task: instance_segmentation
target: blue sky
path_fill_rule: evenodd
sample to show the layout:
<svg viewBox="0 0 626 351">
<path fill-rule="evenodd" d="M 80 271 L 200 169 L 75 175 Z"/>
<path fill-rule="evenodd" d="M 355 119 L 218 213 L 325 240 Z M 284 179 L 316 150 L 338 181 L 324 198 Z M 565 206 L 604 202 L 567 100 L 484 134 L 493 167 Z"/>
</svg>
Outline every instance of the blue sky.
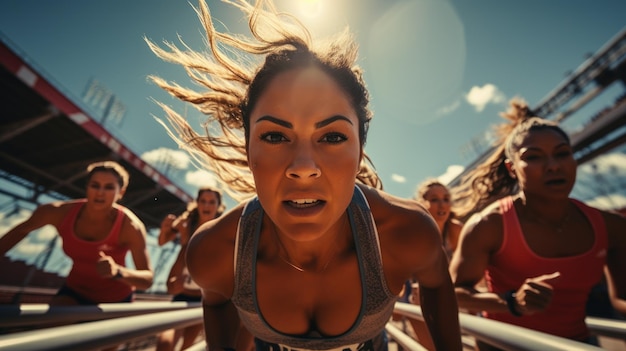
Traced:
<svg viewBox="0 0 626 351">
<path fill-rule="evenodd" d="M 373 160 L 387 191 L 400 197 L 412 197 L 417 184 L 425 179 L 457 172 L 472 161 L 482 149 L 476 150 L 471 145 L 481 142 L 492 124 L 500 122 L 498 115 L 510 97 L 521 96 L 534 106 L 584 61 L 587 54 L 593 53 L 625 27 L 626 2 L 621 0 L 530 0 L 522 1 L 480 0 L 277 0 L 278 7 L 299 16 L 319 37 L 348 26 L 355 32 L 361 48 L 359 63 L 363 68 L 372 99 L 374 114 L 366 149 Z M 0 32 L 68 95 L 79 101 L 89 81 L 94 79 L 110 90 L 125 107 L 126 117 L 120 126 L 108 123 L 109 130 L 145 160 L 175 160 L 171 177 L 193 195 L 199 180 L 207 176 L 190 165 L 151 115 L 164 115 L 150 98 L 163 101 L 183 112 L 183 107 L 147 81 L 146 76 L 153 73 L 191 87 L 189 80 L 180 68 L 161 61 L 152 54 L 142 39 L 144 35 L 156 42 L 177 40 L 177 34 L 194 49 L 204 50 L 202 30 L 191 5 L 187 1 L 123 0 L 96 1 L 70 0 L 45 1 L 2 0 L 0 4 Z M 624 86 L 615 86 L 564 123 L 569 131 L 578 128 L 594 113 L 613 102 L 614 97 L 624 92 Z M 214 15 L 232 32 L 246 33 L 247 24 L 236 10 L 216 0 L 208 0 Z M 606 156 L 606 161 L 624 165 L 624 152 Z M 188 115 L 200 122 L 201 116 L 187 110 Z M 594 194 L 586 192 L 586 200 L 592 201 Z"/>
</svg>

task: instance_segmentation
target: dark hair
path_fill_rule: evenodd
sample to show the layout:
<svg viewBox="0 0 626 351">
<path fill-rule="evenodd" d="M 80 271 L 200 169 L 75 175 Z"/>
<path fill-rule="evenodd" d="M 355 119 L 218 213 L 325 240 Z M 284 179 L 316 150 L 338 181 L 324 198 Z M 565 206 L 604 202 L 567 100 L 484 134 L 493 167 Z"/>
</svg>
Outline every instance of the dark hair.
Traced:
<svg viewBox="0 0 626 351">
<path fill-rule="evenodd" d="M 509 103 L 509 109 L 499 115 L 511 122 L 495 126 L 496 136 L 495 148 L 491 155 L 482 163 L 477 166 L 463 177 L 459 185 L 451 189 L 455 203 L 455 211 L 462 221 L 466 221 L 472 214 L 480 211 L 492 202 L 503 197 L 515 194 L 519 191 L 518 180 L 510 176 L 506 164 L 506 159 L 513 159 L 515 153 L 519 150 L 519 146 L 525 136 L 533 132 L 543 130 L 551 130 L 557 132 L 570 144 L 570 139 L 566 132 L 559 127 L 558 123 L 535 116 L 522 98 L 513 98 Z"/>
<path fill-rule="evenodd" d="M 88 165 L 87 169 L 88 175 L 87 177 L 89 181 L 95 172 L 107 172 L 113 174 L 118 180 L 119 185 L 122 190 L 126 189 L 129 183 L 129 174 L 125 168 L 118 163 L 114 161 L 104 161 L 100 162 L 95 162 Z"/>
<path fill-rule="evenodd" d="M 156 84 L 177 98 L 192 104 L 207 116 L 204 135 L 198 134 L 185 118 L 163 103 L 159 103 L 166 113 L 173 130 L 161 122 L 180 147 L 187 150 L 203 166 L 216 174 L 225 191 L 235 199 L 244 199 L 255 192 L 255 185 L 247 160 L 247 149 L 250 113 L 271 80 L 281 73 L 296 68 L 315 66 L 329 74 L 345 92 L 352 104 L 359 120 L 359 134 L 361 146 L 365 144 L 369 124 L 372 114 L 368 107 L 369 95 L 363 80 L 361 68 L 356 64 L 358 48 L 352 35 L 346 30 L 331 38 L 314 43 L 308 31 L 298 20 L 284 13 L 279 13 L 270 0 L 258 0 L 253 7 L 247 1 L 239 0 L 229 2 L 247 15 L 252 39 L 219 32 L 214 27 L 209 9 L 204 0 L 200 0 L 197 12 L 206 32 L 210 54 L 195 52 L 183 43 L 185 50 L 181 50 L 171 43 L 165 43 L 168 51 L 145 39 L 151 50 L 160 58 L 183 66 L 193 81 L 204 87 L 207 91 L 198 92 L 154 76 L 148 77 Z M 382 183 L 375 171 L 367 154 L 363 152 L 363 161 L 356 179 L 361 182 L 382 189 Z M 258 64 L 254 64 L 254 59 L 263 57 Z"/>
<path fill-rule="evenodd" d="M 198 228 L 199 224 L 199 219 L 198 202 L 203 193 L 207 192 L 214 193 L 218 201 L 218 207 L 215 218 L 217 218 L 221 216 L 225 210 L 225 205 L 223 204 L 221 191 L 214 187 L 209 186 L 205 186 L 198 189 L 195 201 L 188 204 L 186 211 L 182 213 L 179 217 L 188 220 L 191 228 L 194 230 Z"/>
</svg>

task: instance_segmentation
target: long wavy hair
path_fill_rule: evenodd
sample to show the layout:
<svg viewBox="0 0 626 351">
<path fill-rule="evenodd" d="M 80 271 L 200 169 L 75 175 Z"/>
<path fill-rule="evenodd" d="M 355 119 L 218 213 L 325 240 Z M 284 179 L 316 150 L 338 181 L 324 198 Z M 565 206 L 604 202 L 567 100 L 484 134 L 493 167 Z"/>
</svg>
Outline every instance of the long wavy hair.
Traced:
<svg viewBox="0 0 626 351">
<path fill-rule="evenodd" d="M 509 121 L 494 127 L 496 138 L 494 145 L 494 150 L 486 160 L 477 166 L 463 177 L 459 185 L 450 190 L 455 203 L 455 212 L 462 221 L 466 221 L 472 214 L 480 211 L 494 201 L 507 196 L 516 194 L 519 190 L 517 179 L 510 176 L 505 164 L 506 159 L 513 160 L 516 152 L 519 151 L 519 146 L 525 136 L 534 131 L 548 129 L 559 132 L 569 144 L 570 140 L 566 132 L 558 126 L 556 122 L 535 116 L 533 112 L 528 106 L 525 100 L 517 97 L 510 100 L 508 109 L 499 115 Z"/>
<path fill-rule="evenodd" d="M 254 194 L 255 186 L 247 160 L 247 145 L 249 137 L 250 113 L 271 80 L 279 74 L 291 69 L 313 65 L 329 73 L 350 98 L 359 120 L 360 143 L 363 149 L 372 113 L 369 108 L 369 95 L 364 82 L 361 68 L 356 64 L 358 48 L 353 37 L 347 29 L 331 38 L 314 42 L 306 27 L 290 14 L 278 12 L 271 0 L 259 0 L 253 5 L 244 0 L 222 0 L 241 10 L 248 19 L 251 38 L 222 32 L 215 29 L 209 8 L 204 0 L 200 0 L 198 8 L 194 8 L 206 32 L 207 52 L 195 52 L 180 39 L 183 50 L 169 42 L 164 42 L 165 49 L 144 38 L 152 51 L 161 59 L 183 66 L 191 80 L 200 85 L 204 91 L 196 91 L 156 76 L 149 76 L 150 80 L 178 99 L 190 103 L 207 117 L 204 127 L 204 135 L 198 134 L 185 118 L 163 103 L 157 102 L 164 110 L 171 128 L 162 122 L 169 134 L 181 147 L 189 152 L 201 167 L 209 169 L 217 175 L 226 192 L 235 199 L 242 200 Z M 356 180 L 382 190 L 382 183 L 366 153 Z"/>
</svg>

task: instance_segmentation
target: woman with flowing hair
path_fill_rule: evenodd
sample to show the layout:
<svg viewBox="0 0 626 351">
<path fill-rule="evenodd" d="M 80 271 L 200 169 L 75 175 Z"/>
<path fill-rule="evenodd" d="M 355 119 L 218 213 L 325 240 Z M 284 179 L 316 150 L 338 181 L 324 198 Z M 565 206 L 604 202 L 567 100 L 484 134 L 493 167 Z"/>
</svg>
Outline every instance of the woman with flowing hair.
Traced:
<svg viewBox="0 0 626 351">
<path fill-rule="evenodd" d="M 151 49 L 162 59 L 182 65 L 204 91 L 197 92 L 154 76 L 152 80 L 173 95 L 192 104 L 209 117 L 204 135 L 199 135 L 180 114 L 162 104 L 173 127 L 171 135 L 220 178 L 229 194 L 245 201 L 215 220 L 201 226 L 189 243 L 186 260 L 192 277 L 202 290 L 206 338 L 209 350 L 233 350 L 241 323 L 254 336 L 257 350 L 295 349 L 304 350 L 387 350 L 385 327 L 391 316 L 398 295 L 408 277 L 416 277 L 420 285 L 423 309 L 435 344 L 440 350 L 461 350 L 458 314 L 454 293 L 436 224 L 423 208 L 414 201 L 402 199 L 383 192 L 379 178 L 368 163 L 364 147 L 371 114 L 368 93 L 356 62 L 358 49 L 348 30 L 325 41 L 314 41 L 305 27 L 292 16 L 279 12 L 271 1 L 257 1 L 254 5 L 242 0 L 226 1 L 238 8 L 248 17 L 252 38 L 216 31 L 207 3 L 200 1 L 197 11 L 207 35 L 208 53 L 199 53 L 186 46 L 184 51 L 169 42 L 164 49 L 147 40 Z"/>
<path fill-rule="evenodd" d="M 189 203 L 186 210 L 180 215 L 169 214 L 163 219 L 158 239 L 159 246 L 174 241 L 180 244 L 179 252 L 170 270 L 166 283 L 168 294 L 173 295 L 172 301 L 195 302 L 201 302 L 201 293 L 200 288 L 191 278 L 185 263 L 185 253 L 190 237 L 199 226 L 222 215 L 225 209 L 222 199 L 222 192 L 214 187 L 206 186 L 198 189 L 195 201 Z M 202 329 L 202 324 L 198 324 L 179 329 L 172 329 L 161 333 L 158 337 L 156 351 L 173 351 L 178 342 L 182 338 L 181 350 L 185 350 L 194 344 Z"/>
<path fill-rule="evenodd" d="M 498 126 L 500 138 L 492 155 L 464 177 L 459 188 L 453 189 L 453 196 L 458 203 L 457 212 L 462 218 L 470 217 L 463 227 L 458 247 L 453 256 L 450 270 L 455 283 L 459 307 L 472 311 L 481 312 L 488 318 L 583 342 L 594 342 L 585 323 L 585 305 L 591 288 L 601 280 L 605 266 L 613 284 L 614 293 L 622 299 L 626 296 L 626 236 L 622 234 L 626 225 L 626 219 L 613 213 L 588 206 L 570 196 L 576 177 L 577 165 L 568 135 L 554 122 L 534 116 L 523 99 L 513 99 L 508 110 L 501 115 L 510 122 Z M 488 292 L 477 290 L 475 286 L 485 276 Z M 480 342 L 481 349 L 491 349 Z"/>
</svg>

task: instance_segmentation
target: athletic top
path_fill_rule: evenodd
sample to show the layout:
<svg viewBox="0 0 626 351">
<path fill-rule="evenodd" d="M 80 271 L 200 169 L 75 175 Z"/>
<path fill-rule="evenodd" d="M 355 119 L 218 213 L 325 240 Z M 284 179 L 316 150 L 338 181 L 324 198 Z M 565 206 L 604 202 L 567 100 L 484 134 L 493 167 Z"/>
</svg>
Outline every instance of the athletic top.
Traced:
<svg viewBox="0 0 626 351">
<path fill-rule="evenodd" d="M 112 278 L 104 278 L 99 275 L 96 269 L 96 263 L 100 257 L 98 252 L 102 251 L 113 258 L 118 265 L 125 266 L 125 258 L 129 247 L 119 247 L 119 235 L 124 217 L 123 210 L 119 209 L 112 229 L 105 239 L 98 241 L 87 241 L 75 236 L 74 227 L 79 212 L 87 200 L 77 203 L 71 208 L 58 229 L 60 235 L 63 240 L 63 249 L 66 255 L 73 260 L 73 266 L 64 284 L 85 298 L 98 303 L 110 303 L 125 300 L 133 291 L 133 287 Z"/>
<path fill-rule="evenodd" d="M 585 322 L 585 307 L 590 289 L 601 280 L 607 252 L 607 234 L 605 224 L 600 212 L 574 199 L 570 199 L 587 218 L 595 234 L 594 244 L 589 251 L 575 256 L 552 258 L 540 257 L 532 251 L 525 240 L 521 228 L 511 196 L 500 200 L 500 205 L 503 216 L 503 245 L 490 261 L 485 274 L 489 290 L 495 293 L 500 293 L 519 288 L 527 278 L 559 271 L 562 276 L 550 283 L 554 288 L 552 301 L 545 311 L 528 316 L 517 317 L 507 313 L 486 313 L 485 315 L 489 318 L 571 339 L 584 340 L 590 335 Z"/>
<path fill-rule="evenodd" d="M 332 337 L 323 337 L 313 330 L 308 335 L 287 335 L 273 329 L 264 319 L 260 312 L 256 295 L 256 259 L 262 220 L 264 212 L 257 197 L 247 203 L 240 219 L 235 248 L 235 271 L 234 292 L 231 300 L 237 309 L 241 320 L 249 331 L 262 342 L 257 342 L 257 347 L 263 346 L 262 350 L 284 350 L 298 349 L 298 351 L 313 350 L 370 350 L 375 351 L 386 350 L 386 338 L 383 330 L 390 318 L 398 296 L 389 291 L 384 275 L 378 236 L 374 221 L 366 199 L 361 190 L 355 186 L 355 190 L 347 211 L 355 244 L 361 278 L 362 304 L 360 312 L 352 327 L 344 334 Z"/>
</svg>

